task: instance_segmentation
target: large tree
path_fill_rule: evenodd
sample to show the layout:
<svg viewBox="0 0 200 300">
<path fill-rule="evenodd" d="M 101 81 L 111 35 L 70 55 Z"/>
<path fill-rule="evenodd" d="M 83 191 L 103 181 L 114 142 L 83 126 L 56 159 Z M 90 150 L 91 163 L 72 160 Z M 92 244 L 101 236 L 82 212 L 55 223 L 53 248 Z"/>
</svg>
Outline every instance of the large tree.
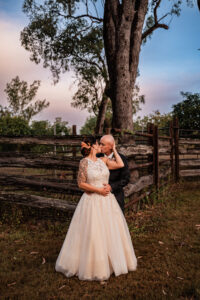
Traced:
<svg viewBox="0 0 200 300">
<path fill-rule="evenodd" d="M 182 2 L 181 0 L 168 1 L 170 8 L 162 14 L 160 8 L 164 2 L 163 0 L 107 0 L 103 1 L 93 0 L 25 0 L 23 8 L 25 13 L 29 16 L 30 24 L 23 31 L 21 35 L 22 43 L 26 49 L 32 52 L 31 59 L 38 63 L 42 59 L 45 67 L 50 67 L 55 79 L 58 79 L 60 72 L 65 71 L 71 68 L 77 72 L 81 72 L 80 67 L 92 65 L 100 72 L 109 73 L 109 78 L 105 82 L 105 95 L 111 99 L 112 103 L 113 115 L 112 128 L 120 128 L 133 129 L 133 111 L 132 102 L 133 94 L 138 68 L 141 45 L 156 30 L 160 28 L 167 30 L 174 14 L 179 16 Z M 192 0 L 187 0 L 187 4 L 192 4 Z M 104 55 L 106 58 L 106 66 L 105 64 Z"/>
</svg>

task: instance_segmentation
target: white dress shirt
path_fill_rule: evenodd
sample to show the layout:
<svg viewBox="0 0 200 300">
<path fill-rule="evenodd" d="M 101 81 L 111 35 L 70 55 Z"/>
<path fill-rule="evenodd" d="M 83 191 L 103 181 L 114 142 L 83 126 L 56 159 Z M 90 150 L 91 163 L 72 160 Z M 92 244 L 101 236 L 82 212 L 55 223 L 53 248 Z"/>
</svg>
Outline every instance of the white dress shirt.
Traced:
<svg viewBox="0 0 200 300">
<path fill-rule="evenodd" d="M 114 153 L 113 152 L 109 155 L 104 154 L 106 155 L 105 156 L 112 160 Z"/>
</svg>

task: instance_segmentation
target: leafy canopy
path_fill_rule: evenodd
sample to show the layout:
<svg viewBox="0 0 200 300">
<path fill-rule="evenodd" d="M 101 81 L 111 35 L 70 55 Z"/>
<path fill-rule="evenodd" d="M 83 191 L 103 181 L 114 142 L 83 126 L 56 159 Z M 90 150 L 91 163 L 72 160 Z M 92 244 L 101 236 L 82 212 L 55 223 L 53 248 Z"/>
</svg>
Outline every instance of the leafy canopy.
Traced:
<svg viewBox="0 0 200 300">
<path fill-rule="evenodd" d="M 184 92 L 182 90 L 181 94 L 184 100 L 174 105 L 173 106 L 173 115 L 177 117 L 178 117 L 179 123 L 179 127 L 185 129 L 200 129 L 200 93 L 196 93 Z"/>
</svg>

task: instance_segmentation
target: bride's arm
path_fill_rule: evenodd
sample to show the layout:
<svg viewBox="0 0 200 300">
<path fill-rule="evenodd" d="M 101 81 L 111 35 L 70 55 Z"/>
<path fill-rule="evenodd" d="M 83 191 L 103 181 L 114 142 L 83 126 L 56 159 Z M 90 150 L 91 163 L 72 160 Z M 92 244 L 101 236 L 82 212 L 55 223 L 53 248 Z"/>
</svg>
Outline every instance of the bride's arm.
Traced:
<svg viewBox="0 0 200 300">
<path fill-rule="evenodd" d="M 118 153 L 115 146 L 115 142 L 113 146 L 113 151 L 116 161 L 113 161 L 109 159 L 104 157 L 102 158 L 110 170 L 112 170 L 122 168 L 124 167 L 124 163 L 122 159 Z"/>
<path fill-rule="evenodd" d="M 106 196 L 108 193 L 109 192 L 104 189 L 106 188 L 99 188 L 91 185 L 86 182 L 87 180 L 87 169 L 88 163 L 87 159 L 82 159 L 80 162 L 79 167 L 77 179 L 77 181 L 79 188 L 87 192 L 97 193 Z"/>
</svg>

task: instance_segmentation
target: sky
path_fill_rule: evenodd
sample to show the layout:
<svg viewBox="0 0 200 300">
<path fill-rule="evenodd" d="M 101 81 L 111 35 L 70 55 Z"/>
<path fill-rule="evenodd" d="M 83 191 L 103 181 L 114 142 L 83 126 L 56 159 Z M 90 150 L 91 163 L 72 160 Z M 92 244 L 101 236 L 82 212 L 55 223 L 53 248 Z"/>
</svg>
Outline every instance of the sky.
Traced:
<svg viewBox="0 0 200 300">
<path fill-rule="evenodd" d="M 140 107 L 143 109 L 137 114 L 142 116 L 158 110 L 162 113 L 167 113 L 172 110 L 172 105 L 182 101 L 180 91 L 196 93 L 200 93 L 200 50 L 200 13 L 197 8 L 196 1 L 193 8 L 183 5 L 180 17 L 174 17 L 168 30 L 159 29 L 155 31 L 152 37 L 141 49 L 139 67 L 140 75 L 137 80 L 140 87 L 140 93 L 145 95 L 146 103 Z M 86 110 L 82 110 L 76 109 L 71 106 L 71 101 L 76 89 L 74 73 L 70 72 L 65 73 L 61 78 L 58 84 L 54 85 L 50 71 L 42 67 L 42 64 L 38 65 L 30 61 L 30 53 L 23 48 L 20 43 L 20 32 L 28 23 L 27 17 L 23 14 L 22 9 L 23 0 L 0 0 L 0 35 L 1 39 L 0 48 L 0 104 L 4 106 L 8 104 L 4 90 L 8 82 L 18 75 L 21 80 L 26 80 L 29 84 L 36 80 L 41 80 L 41 85 L 37 94 L 37 99 L 45 99 L 50 102 L 50 106 L 33 118 L 33 120 L 48 120 L 52 123 L 56 117 L 61 117 L 63 121 L 68 121 L 70 126 L 76 124 L 79 131 L 89 114 Z M 164 0 L 164 5 L 168 5 L 170 0 Z"/>
</svg>

